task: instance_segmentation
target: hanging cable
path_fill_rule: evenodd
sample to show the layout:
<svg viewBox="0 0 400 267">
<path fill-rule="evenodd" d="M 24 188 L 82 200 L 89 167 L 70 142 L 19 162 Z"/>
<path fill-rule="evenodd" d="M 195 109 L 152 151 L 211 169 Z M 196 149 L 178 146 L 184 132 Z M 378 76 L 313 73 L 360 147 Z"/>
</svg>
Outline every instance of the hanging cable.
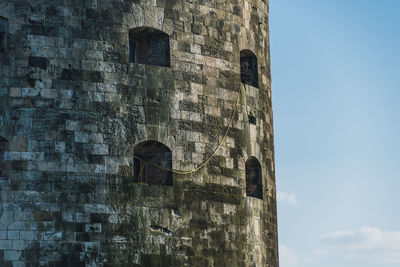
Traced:
<svg viewBox="0 0 400 267">
<path fill-rule="evenodd" d="M 158 168 L 175 174 L 186 175 L 194 173 L 201 169 L 211 161 L 211 160 L 216 154 L 221 146 L 224 142 L 232 125 L 234 117 L 238 109 L 240 100 L 241 91 L 239 91 L 236 101 L 234 109 L 232 112 L 228 126 L 228 127 L 221 141 L 215 150 L 208 159 L 195 169 L 188 171 L 184 171 L 169 169 L 163 167 L 155 163 L 150 161 L 145 161 L 148 163 Z"/>
</svg>

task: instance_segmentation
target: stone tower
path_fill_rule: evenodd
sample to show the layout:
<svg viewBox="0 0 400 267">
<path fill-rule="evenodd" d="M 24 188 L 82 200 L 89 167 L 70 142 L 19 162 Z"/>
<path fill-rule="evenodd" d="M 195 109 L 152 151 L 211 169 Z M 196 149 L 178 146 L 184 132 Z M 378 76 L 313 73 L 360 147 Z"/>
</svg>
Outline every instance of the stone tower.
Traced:
<svg viewBox="0 0 400 267">
<path fill-rule="evenodd" d="M 0 266 L 240 266 L 259 266 L 278 267 L 276 202 L 272 116 L 268 20 L 268 0 L 0 0 L 0 183 L 1 195 L 0 218 Z"/>
</svg>

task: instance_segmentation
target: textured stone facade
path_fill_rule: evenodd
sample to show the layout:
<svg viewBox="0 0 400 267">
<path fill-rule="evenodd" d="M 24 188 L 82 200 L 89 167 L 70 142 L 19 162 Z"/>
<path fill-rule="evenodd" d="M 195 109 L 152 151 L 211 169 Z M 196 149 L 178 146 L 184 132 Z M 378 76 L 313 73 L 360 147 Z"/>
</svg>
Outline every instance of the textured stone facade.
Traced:
<svg viewBox="0 0 400 267">
<path fill-rule="evenodd" d="M 268 4 L 265 0 L 0 0 L 0 16 L 8 21 L 6 50 L 0 53 L 0 179 L 1 195 L 0 218 L 0 266 L 259 266 L 278 267 L 277 233 L 268 23 Z M 172 174 L 173 183 L 169 186 L 134 182 L 134 147 L 146 140 L 158 141 L 168 147 L 172 154 L 172 169 L 190 171 L 201 165 L 219 148 L 207 165 L 192 174 Z M 150 27 L 168 34 L 170 49 L 170 67 L 132 63 L 130 59 L 129 30 L 139 27 Z M 250 156 L 260 161 L 262 176 L 262 198 L 246 196 L 246 161 Z M 258 88 L 241 82 L 240 55 L 241 50 L 251 50 L 258 59 Z"/>
</svg>

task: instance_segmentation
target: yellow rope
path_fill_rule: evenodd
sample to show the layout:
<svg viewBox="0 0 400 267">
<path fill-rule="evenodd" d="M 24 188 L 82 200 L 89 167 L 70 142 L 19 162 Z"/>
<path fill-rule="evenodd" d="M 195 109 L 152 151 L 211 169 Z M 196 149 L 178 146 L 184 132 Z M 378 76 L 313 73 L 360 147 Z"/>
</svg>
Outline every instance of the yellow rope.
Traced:
<svg viewBox="0 0 400 267">
<path fill-rule="evenodd" d="M 235 107 L 231 115 L 230 121 L 228 125 L 228 127 L 221 141 L 218 145 L 216 149 L 210 157 L 198 167 L 190 171 L 182 171 L 170 169 L 165 168 L 155 163 L 148 161 L 147 162 L 154 166 L 158 168 L 172 173 L 177 174 L 185 175 L 194 173 L 201 169 L 214 157 L 221 146 L 225 140 L 232 125 L 234 116 L 236 113 L 239 105 L 239 101 L 241 93 L 240 91 L 239 91 L 236 102 Z"/>
</svg>

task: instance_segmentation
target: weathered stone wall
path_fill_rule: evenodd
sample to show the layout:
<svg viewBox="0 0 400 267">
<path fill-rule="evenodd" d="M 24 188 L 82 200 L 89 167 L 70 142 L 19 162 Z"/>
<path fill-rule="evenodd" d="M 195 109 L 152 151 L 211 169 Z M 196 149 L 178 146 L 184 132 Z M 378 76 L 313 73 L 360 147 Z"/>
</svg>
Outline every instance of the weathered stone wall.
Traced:
<svg viewBox="0 0 400 267">
<path fill-rule="evenodd" d="M 7 53 L 0 53 L 0 129 L 1 149 L 0 266 L 261 266 L 278 267 L 276 208 L 268 24 L 268 3 L 263 0 L 6 0 L 0 0 L 0 16 L 7 18 L 9 23 Z M 229 126 L 230 116 L 237 109 L 226 139 L 210 162 L 199 171 L 189 175 L 173 174 L 173 186 L 149 185 L 133 182 L 133 153 L 135 145 L 146 140 L 155 140 L 167 145 L 172 150 L 172 164 L 174 169 L 187 171 L 196 168 L 214 152 Z M 129 29 L 146 25 L 163 31 L 170 36 L 171 68 L 129 63 Z M 245 162 L 250 155 L 256 157 L 262 165 L 263 199 L 246 197 Z M 240 52 L 248 48 L 258 57 L 258 88 L 240 83 Z M 256 118 L 256 124 L 248 123 L 248 114 Z"/>
</svg>

